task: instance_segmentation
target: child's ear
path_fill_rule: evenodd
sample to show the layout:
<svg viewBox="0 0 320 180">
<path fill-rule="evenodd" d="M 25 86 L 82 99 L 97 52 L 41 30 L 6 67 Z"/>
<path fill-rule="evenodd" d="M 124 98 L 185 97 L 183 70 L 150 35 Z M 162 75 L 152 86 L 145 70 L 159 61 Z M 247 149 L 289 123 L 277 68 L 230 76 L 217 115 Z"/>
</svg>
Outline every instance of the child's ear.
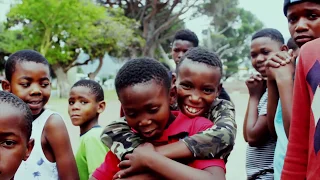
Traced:
<svg viewBox="0 0 320 180">
<path fill-rule="evenodd" d="M 176 103 L 177 93 L 176 86 L 172 86 L 170 89 L 169 95 L 170 97 L 170 105 L 174 105 Z"/>
<path fill-rule="evenodd" d="M 220 83 L 217 90 L 217 96 L 218 98 L 221 92 L 222 87 L 222 83 Z"/>
<path fill-rule="evenodd" d="M 7 80 L 2 80 L 1 82 L 2 88 L 4 91 L 11 92 L 11 86 L 9 81 Z"/>
<path fill-rule="evenodd" d="M 99 114 L 103 112 L 104 111 L 106 106 L 106 102 L 104 101 L 100 101 L 98 105 L 97 113 L 99 113 Z"/>
<path fill-rule="evenodd" d="M 171 78 L 171 87 L 175 86 L 176 80 L 176 73 L 172 73 Z"/>
<path fill-rule="evenodd" d="M 284 45 L 281 46 L 281 51 L 288 51 L 289 50 L 288 46 Z"/>
<path fill-rule="evenodd" d="M 23 160 L 26 161 L 29 157 L 31 153 L 34 146 L 34 139 L 31 138 L 28 143 L 27 146 L 26 154 Z"/>
</svg>

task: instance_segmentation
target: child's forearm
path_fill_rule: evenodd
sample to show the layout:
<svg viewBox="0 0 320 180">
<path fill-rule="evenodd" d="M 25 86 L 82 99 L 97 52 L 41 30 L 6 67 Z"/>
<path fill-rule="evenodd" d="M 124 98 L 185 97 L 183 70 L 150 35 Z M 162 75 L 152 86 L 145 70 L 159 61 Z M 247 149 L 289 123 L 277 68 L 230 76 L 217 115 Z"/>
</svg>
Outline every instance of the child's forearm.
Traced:
<svg viewBox="0 0 320 180">
<path fill-rule="evenodd" d="M 266 119 L 266 116 L 258 116 L 258 111 L 259 97 L 250 97 L 249 100 L 248 113 L 246 125 L 245 130 L 247 138 L 247 142 L 252 146 L 256 146 L 264 142 L 266 138 L 266 134 L 268 134 L 268 127 Z"/>
<path fill-rule="evenodd" d="M 273 80 L 269 80 L 267 81 L 268 91 L 268 95 L 267 112 L 267 122 L 269 131 L 272 136 L 277 137 L 275 130 L 274 124 L 274 120 L 278 104 L 279 96 L 277 86 L 275 81 Z"/>
<path fill-rule="evenodd" d="M 142 139 L 136 134 L 134 133 L 128 125 L 124 118 L 121 118 L 117 120 L 106 126 L 101 136 L 101 141 L 117 156 L 120 160 L 124 158 L 124 155 L 131 152 L 142 143 Z"/>
<path fill-rule="evenodd" d="M 278 86 L 281 103 L 283 120 L 285 130 L 287 137 L 289 137 L 290 121 L 291 123 L 292 113 L 292 107 L 293 89 L 293 79 L 291 78 L 287 78 L 289 79 L 281 79 L 277 80 L 277 86 Z"/>
<path fill-rule="evenodd" d="M 199 179 L 203 180 L 208 179 L 214 179 L 215 177 L 214 175 L 209 172 L 202 170 L 196 169 L 180 163 L 170 159 L 157 153 L 153 153 L 148 159 L 148 168 L 164 177 L 166 179 L 182 179 L 186 180 L 191 179 Z"/>
<path fill-rule="evenodd" d="M 159 146 L 155 148 L 158 153 L 168 158 L 173 159 L 180 159 L 189 158 L 193 158 L 194 156 L 190 150 L 189 149 L 184 142 L 180 141 L 178 142 L 169 144 L 161 146 Z"/>
</svg>

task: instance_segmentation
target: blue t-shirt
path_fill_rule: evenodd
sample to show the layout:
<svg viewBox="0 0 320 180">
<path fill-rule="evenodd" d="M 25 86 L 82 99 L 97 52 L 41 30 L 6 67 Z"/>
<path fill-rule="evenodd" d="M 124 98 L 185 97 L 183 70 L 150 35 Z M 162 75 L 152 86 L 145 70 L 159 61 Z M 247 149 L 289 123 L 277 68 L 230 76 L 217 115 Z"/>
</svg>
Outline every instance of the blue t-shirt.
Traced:
<svg viewBox="0 0 320 180">
<path fill-rule="evenodd" d="M 274 155 L 274 180 L 280 180 L 281 178 L 281 174 L 283 167 L 284 163 L 284 159 L 286 154 L 287 149 L 288 141 L 285 131 L 284 127 L 283 122 L 282 114 L 281 101 L 279 100 L 278 106 L 276 111 L 274 123 L 275 127 L 275 129 L 278 139 L 277 137 L 277 142 Z"/>
</svg>

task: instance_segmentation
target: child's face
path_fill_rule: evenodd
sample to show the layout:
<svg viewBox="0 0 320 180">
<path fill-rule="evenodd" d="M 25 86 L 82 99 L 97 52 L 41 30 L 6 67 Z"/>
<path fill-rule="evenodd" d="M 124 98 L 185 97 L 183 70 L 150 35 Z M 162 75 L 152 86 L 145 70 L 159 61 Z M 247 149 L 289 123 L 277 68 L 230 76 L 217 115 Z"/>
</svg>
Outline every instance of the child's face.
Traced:
<svg viewBox="0 0 320 180">
<path fill-rule="evenodd" d="M 253 66 L 261 75 L 266 77 L 266 72 L 265 63 L 269 56 L 273 53 L 281 51 L 281 47 L 283 47 L 277 42 L 268 37 L 262 37 L 254 39 L 251 43 L 251 53 L 250 51 L 251 57 L 251 61 Z"/>
<path fill-rule="evenodd" d="M 191 118 L 199 116 L 202 116 L 209 111 L 209 109 L 213 102 L 219 94 L 221 89 L 220 78 L 221 80 L 221 75 L 220 68 L 214 67 L 209 66 L 203 63 L 194 62 L 188 59 L 185 59 L 180 66 L 178 70 L 177 79 L 175 83 L 177 90 L 177 99 L 179 108 L 181 112 Z"/>
<path fill-rule="evenodd" d="M 7 105 L 1 104 L 0 117 L 0 180 L 7 180 L 12 178 L 23 160 L 26 160 L 29 156 L 33 147 L 33 140 L 29 140 L 27 136 L 27 132 L 26 127 L 21 127 L 27 123 L 22 122 L 25 121 L 23 114 L 16 109 Z"/>
<path fill-rule="evenodd" d="M 12 77 L 10 84 L 10 89 L 8 90 L 17 96 L 25 102 L 29 106 L 31 110 L 33 115 L 38 115 L 42 110 L 48 101 L 50 97 L 51 91 L 50 72 L 48 66 L 41 63 L 29 62 L 16 63 L 14 74 L 13 72 Z"/>
<path fill-rule="evenodd" d="M 316 3 L 308 2 L 302 2 L 304 3 L 300 3 L 293 5 L 289 6 L 287 13 L 288 24 L 289 26 L 289 30 L 297 45 L 300 47 L 307 42 L 320 37 L 320 4 Z"/>
<path fill-rule="evenodd" d="M 129 86 L 123 89 L 119 92 L 118 96 L 123 108 L 128 125 L 140 133 L 141 136 L 147 139 L 155 139 L 159 137 L 162 133 L 166 126 L 170 116 L 170 99 L 168 91 L 163 84 L 152 80 L 151 81 L 144 83 L 137 84 L 133 86 Z"/>
<path fill-rule="evenodd" d="M 176 64 L 177 65 L 180 61 L 180 60 L 185 53 L 191 48 L 194 47 L 193 43 L 189 41 L 183 40 L 175 40 L 173 43 L 172 48 L 172 52 L 171 52 L 173 59 Z"/>
<path fill-rule="evenodd" d="M 97 114 L 101 113 L 103 110 L 101 107 L 101 103 L 104 103 L 104 101 L 98 102 L 96 101 L 96 97 L 91 91 L 88 87 L 78 86 L 73 88 L 72 88 L 70 92 L 68 111 L 70 117 L 73 124 L 73 125 L 77 126 L 81 126 L 85 125 L 87 121 L 93 120 L 97 118 Z"/>
</svg>

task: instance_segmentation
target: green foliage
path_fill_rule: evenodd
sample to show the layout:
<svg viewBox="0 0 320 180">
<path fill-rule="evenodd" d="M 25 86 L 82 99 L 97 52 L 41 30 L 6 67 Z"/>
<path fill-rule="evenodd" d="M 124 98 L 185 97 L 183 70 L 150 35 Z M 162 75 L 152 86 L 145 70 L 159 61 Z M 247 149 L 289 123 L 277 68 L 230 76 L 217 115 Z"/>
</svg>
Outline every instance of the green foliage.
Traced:
<svg viewBox="0 0 320 180">
<path fill-rule="evenodd" d="M 204 45 L 210 48 L 218 53 L 223 61 L 226 67 L 225 76 L 228 77 L 238 72 L 238 65 L 243 62 L 240 60 L 246 60 L 249 58 L 250 50 L 249 44 L 251 35 L 256 31 L 263 27 L 263 23 L 259 20 L 251 12 L 247 11 L 242 8 L 238 7 L 238 0 L 205 0 L 205 3 L 201 4 L 199 8 L 199 12 L 204 14 L 211 18 L 211 27 L 204 33 L 208 35 L 204 40 Z"/>
<path fill-rule="evenodd" d="M 21 4 L 17 4 L 11 8 L 7 15 L 8 21 L 6 24 L 6 33 L 10 34 L 5 39 L 0 45 L 0 49 L 11 53 L 20 49 L 33 49 L 38 51 L 45 56 L 52 65 L 58 64 L 68 70 L 71 64 L 75 61 L 82 50 L 89 55 L 92 60 L 107 53 L 119 56 L 124 52 L 131 43 L 144 44 L 143 40 L 139 36 L 135 36 L 133 27 L 136 21 L 125 17 L 123 11 L 119 9 L 107 9 L 94 3 L 90 0 L 47 0 L 43 1 L 35 0 L 23 0 Z M 22 29 L 13 31 L 9 29 L 14 27 L 18 24 L 23 24 Z"/>
</svg>

